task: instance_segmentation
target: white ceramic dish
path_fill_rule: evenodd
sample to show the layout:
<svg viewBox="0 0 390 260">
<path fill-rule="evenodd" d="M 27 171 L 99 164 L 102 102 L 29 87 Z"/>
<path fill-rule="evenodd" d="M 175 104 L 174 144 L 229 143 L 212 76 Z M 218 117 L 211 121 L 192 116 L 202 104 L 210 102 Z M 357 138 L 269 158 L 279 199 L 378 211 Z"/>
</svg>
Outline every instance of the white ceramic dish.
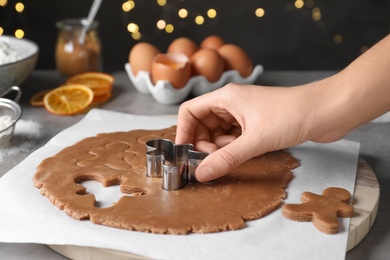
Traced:
<svg viewBox="0 0 390 260">
<path fill-rule="evenodd" d="M 15 37 L 2 35 L 0 38 L 0 42 L 3 42 L 7 44 L 21 56 L 18 60 L 0 65 L 0 93 L 5 91 L 12 86 L 17 86 L 23 83 L 27 77 L 28 77 L 35 67 L 38 57 L 39 48 L 37 44 L 30 40 L 26 39 L 19 39 Z"/>
<path fill-rule="evenodd" d="M 176 104 L 184 100 L 191 93 L 196 96 L 198 96 L 215 90 L 230 82 L 234 82 L 240 84 L 252 84 L 263 71 L 263 65 L 257 65 L 255 66 L 252 73 L 247 77 L 243 77 L 235 70 L 225 71 L 217 82 L 211 83 L 203 76 L 199 76 L 191 77 L 187 84 L 182 89 L 176 89 L 167 81 L 158 81 L 154 86 L 151 81 L 149 73 L 145 71 L 141 71 L 135 76 L 132 72 L 130 63 L 125 63 L 125 69 L 130 79 L 134 86 L 140 93 L 147 94 L 151 94 L 157 102 L 168 105 L 172 104 Z"/>
</svg>

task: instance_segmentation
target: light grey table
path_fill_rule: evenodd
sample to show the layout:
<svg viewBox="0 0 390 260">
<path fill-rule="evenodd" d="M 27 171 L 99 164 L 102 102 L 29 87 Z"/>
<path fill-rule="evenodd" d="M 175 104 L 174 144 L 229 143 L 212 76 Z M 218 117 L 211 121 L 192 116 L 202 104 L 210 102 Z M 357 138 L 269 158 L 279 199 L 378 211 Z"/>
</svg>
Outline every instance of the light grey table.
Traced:
<svg viewBox="0 0 390 260">
<path fill-rule="evenodd" d="M 378 213 L 374 224 L 371 230 L 359 245 L 347 253 L 346 259 L 389 259 L 390 233 L 390 209 L 389 205 L 390 201 L 390 124 L 375 124 L 371 123 L 360 127 L 349 134 L 346 139 L 362 142 L 360 155 L 371 167 L 375 173 L 380 183 L 380 201 Z M 39 133 L 31 135 L 16 132 L 10 145 L 5 148 L 0 148 L 0 177 L 8 171 L 62 130 L 79 121 L 84 115 L 70 116 L 55 116 L 50 114 L 43 108 L 29 106 L 29 99 L 35 93 L 41 90 L 57 87 L 65 81 L 54 71 L 35 71 L 22 86 L 23 94 L 20 103 L 23 109 L 22 122 L 35 126 L 39 126 Z M 179 105 L 163 105 L 156 102 L 151 96 L 138 93 L 132 85 L 124 71 L 111 74 L 115 77 L 115 83 L 112 99 L 100 107 L 104 109 L 139 115 L 156 115 L 177 114 Z M 332 75 L 334 71 L 266 71 L 257 79 L 256 84 L 268 85 L 291 86 L 306 83 Z M 22 244 L 0 243 L 0 259 L 65 259 L 44 245 L 36 244 Z"/>
</svg>

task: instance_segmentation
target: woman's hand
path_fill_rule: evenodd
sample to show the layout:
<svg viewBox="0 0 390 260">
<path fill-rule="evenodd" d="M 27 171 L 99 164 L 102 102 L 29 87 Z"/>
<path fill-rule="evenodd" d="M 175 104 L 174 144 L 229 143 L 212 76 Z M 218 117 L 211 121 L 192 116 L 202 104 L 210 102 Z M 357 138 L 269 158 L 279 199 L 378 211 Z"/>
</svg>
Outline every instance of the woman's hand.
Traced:
<svg viewBox="0 0 390 260">
<path fill-rule="evenodd" d="M 311 110 L 308 106 L 304 93 L 305 87 L 263 87 L 250 85 L 242 86 L 228 83 L 225 87 L 183 103 L 179 110 L 176 143 L 193 143 L 197 150 L 212 153 L 197 167 L 196 176 L 199 181 L 204 182 L 212 180 L 222 176 L 252 157 L 274 150 L 290 147 L 308 140 L 310 129 L 307 121 Z"/>
<path fill-rule="evenodd" d="M 344 70 L 330 77 L 320 81 L 295 87 L 284 87 L 244 86 L 229 84 L 222 88 L 183 103 L 179 110 L 176 143 L 193 143 L 198 150 L 212 153 L 197 167 L 196 176 L 198 180 L 203 182 L 212 180 L 222 176 L 252 157 L 271 151 L 291 147 L 309 140 L 320 142 L 329 142 L 338 140 L 354 128 L 373 119 L 390 110 L 390 57 L 389 53 L 390 45 L 389 35 L 353 62 Z"/>
</svg>

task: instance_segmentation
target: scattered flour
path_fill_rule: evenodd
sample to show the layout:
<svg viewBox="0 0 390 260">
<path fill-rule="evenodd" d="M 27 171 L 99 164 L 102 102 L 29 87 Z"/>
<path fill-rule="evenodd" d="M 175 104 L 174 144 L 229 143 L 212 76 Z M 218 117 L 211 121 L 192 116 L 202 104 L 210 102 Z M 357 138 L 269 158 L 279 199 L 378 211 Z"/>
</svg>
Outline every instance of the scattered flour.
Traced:
<svg viewBox="0 0 390 260">
<path fill-rule="evenodd" d="M 39 140 L 42 134 L 41 129 L 42 129 L 41 125 L 37 122 L 29 120 L 19 120 L 15 125 L 15 129 L 12 137 L 8 145 L 0 148 L 0 163 L 7 159 L 8 157 L 19 154 L 32 152 L 31 150 L 34 146 Z"/>
</svg>

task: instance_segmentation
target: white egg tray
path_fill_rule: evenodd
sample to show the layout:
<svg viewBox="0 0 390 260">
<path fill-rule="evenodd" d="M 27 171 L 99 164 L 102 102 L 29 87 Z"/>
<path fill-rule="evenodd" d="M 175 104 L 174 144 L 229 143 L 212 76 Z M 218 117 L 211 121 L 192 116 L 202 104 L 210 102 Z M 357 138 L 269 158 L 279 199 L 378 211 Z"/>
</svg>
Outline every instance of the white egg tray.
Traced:
<svg viewBox="0 0 390 260">
<path fill-rule="evenodd" d="M 191 77 L 187 84 L 180 89 L 174 88 L 169 81 L 161 80 L 157 81 L 156 85 L 152 84 L 149 72 L 143 71 L 139 71 L 136 77 L 132 72 L 129 62 L 125 64 L 125 69 L 130 79 L 134 86 L 140 93 L 147 94 L 151 94 L 157 102 L 168 105 L 180 103 L 186 99 L 191 92 L 195 96 L 197 96 L 213 91 L 221 87 L 230 82 L 233 82 L 239 84 L 253 84 L 257 78 L 263 71 L 263 65 L 257 65 L 255 66 L 252 73 L 247 77 L 242 77 L 237 71 L 233 70 L 225 71 L 217 82 L 210 83 L 204 76 L 197 76 Z"/>
</svg>

